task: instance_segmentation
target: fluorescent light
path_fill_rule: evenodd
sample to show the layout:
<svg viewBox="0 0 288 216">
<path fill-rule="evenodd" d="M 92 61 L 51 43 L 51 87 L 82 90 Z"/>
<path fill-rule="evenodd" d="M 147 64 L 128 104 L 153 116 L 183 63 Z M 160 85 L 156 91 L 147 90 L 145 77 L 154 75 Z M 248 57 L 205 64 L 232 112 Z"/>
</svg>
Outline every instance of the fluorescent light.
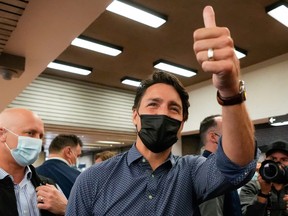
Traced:
<svg viewBox="0 0 288 216">
<path fill-rule="evenodd" d="M 134 78 L 127 77 L 123 77 L 121 80 L 121 83 L 128 85 L 135 86 L 135 87 L 139 87 L 139 86 L 141 82 L 142 81 Z"/>
<path fill-rule="evenodd" d="M 92 68 L 84 67 L 77 66 L 77 67 L 71 64 L 66 63 L 58 61 L 54 61 L 54 62 L 49 63 L 47 67 L 50 68 L 67 72 L 83 75 L 87 75 L 91 73 L 92 72 Z"/>
<path fill-rule="evenodd" d="M 288 125 L 288 114 L 285 115 L 272 117 L 269 118 L 269 122 L 271 126 L 281 126 Z"/>
<path fill-rule="evenodd" d="M 71 44 L 79 47 L 97 52 L 105 54 L 112 56 L 116 56 L 120 54 L 122 52 L 123 48 L 117 46 L 104 42 L 93 39 L 83 36 L 79 36 L 79 37 L 74 39 Z"/>
<path fill-rule="evenodd" d="M 115 0 L 105 9 L 109 11 L 128 18 L 146 25 L 150 26 L 154 28 L 158 28 L 160 26 L 165 23 L 167 18 L 165 16 L 155 12 L 149 9 L 131 2 L 128 3 L 123 1 Z"/>
<path fill-rule="evenodd" d="M 165 60 L 159 60 L 153 63 L 153 64 L 155 68 L 166 71 L 176 74 L 186 77 L 191 77 L 196 75 L 197 73 L 197 71 L 189 68 L 187 68 L 183 66 L 178 65 L 174 63 L 169 62 Z"/>
<path fill-rule="evenodd" d="M 279 1 L 267 7 L 266 8 L 266 12 L 275 19 L 286 26 L 287 28 L 288 26 L 288 2 L 286 1 Z"/>
<path fill-rule="evenodd" d="M 124 142 L 112 141 L 98 141 L 95 143 L 109 144 L 114 144 L 119 145 L 124 144 Z"/>
<path fill-rule="evenodd" d="M 236 46 L 234 50 L 237 57 L 239 59 L 243 58 L 247 56 L 247 51 L 244 50 L 240 48 L 237 47 Z"/>
</svg>

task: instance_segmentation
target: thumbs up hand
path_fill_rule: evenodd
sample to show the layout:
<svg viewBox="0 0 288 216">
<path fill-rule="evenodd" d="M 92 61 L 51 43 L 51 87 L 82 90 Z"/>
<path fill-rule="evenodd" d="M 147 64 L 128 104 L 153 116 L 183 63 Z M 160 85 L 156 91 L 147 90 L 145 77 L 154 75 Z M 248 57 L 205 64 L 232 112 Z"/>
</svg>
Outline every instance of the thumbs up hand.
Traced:
<svg viewBox="0 0 288 216">
<path fill-rule="evenodd" d="M 239 84 L 240 68 L 239 61 L 236 56 L 234 50 L 234 43 L 231 37 L 229 29 L 224 27 L 216 27 L 215 14 L 213 8 L 210 6 L 206 6 L 203 11 L 203 19 L 205 27 L 198 29 L 194 32 L 194 51 L 196 55 L 197 60 L 202 67 L 204 72 L 212 74 L 213 85 L 218 89 L 221 96 L 226 97 L 230 97 L 236 95 L 239 91 Z"/>
</svg>

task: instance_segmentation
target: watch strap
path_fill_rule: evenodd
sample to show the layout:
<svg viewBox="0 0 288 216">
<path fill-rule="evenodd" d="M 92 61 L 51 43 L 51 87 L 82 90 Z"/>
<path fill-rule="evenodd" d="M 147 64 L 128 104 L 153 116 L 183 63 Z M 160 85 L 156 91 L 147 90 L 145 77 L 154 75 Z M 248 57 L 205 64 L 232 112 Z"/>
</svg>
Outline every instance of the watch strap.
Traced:
<svg viewBox="0 0 288 216">
<path fill-rule="evenodd" d="M 244 81 L 242 80 L 240 80 L 239 83 L 239 93 L 237 95 L 229 97 L 222 97 L 219 92 L 218 90 L 217 93 L 217 100 L 220 105 L 225 106 L 229 106 L 243 103 L 246 99 L 246 93 L 244 85 Z"/>
<path fill-rule="evenodd" d="M 261 190 L 258 190 L 258 194 L 257 195 L 264 198 L 269 198 L 271 195 L 271 193 L 265 194 L 263 194 Z"/>
</svg>

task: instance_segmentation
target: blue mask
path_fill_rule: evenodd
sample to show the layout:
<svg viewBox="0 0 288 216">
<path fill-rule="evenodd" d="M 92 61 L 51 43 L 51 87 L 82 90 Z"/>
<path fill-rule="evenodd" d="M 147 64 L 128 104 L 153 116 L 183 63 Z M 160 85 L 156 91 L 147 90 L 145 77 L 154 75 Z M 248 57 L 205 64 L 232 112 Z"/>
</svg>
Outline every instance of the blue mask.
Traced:
<svg viewBox="0 0 288 216">
<path fill-rule="evenodd" d="M 9 130 L 5 128 L 7 131 L 18 137 L 18 144 L 16 148 L 12 149 L 10 149 L 10 148 L 6 142 L 5 143 L 7 147 L 10 151 L 12 156 L 19 165 L 24 167 L 28 165 L 33 164 L 38 158 L 39 154 L 41 151 L 42 144 L 42 140 L 40 139 L 24 136 L 20 136 Z"/>
</svg>

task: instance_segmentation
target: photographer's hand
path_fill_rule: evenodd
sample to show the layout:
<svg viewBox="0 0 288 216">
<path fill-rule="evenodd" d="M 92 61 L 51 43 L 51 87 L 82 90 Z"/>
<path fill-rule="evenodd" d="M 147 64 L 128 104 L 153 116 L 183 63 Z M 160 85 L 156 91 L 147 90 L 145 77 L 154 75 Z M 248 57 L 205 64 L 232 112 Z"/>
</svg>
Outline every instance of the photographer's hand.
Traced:
<svg viewBox="0 0 288 216">
<path fill-rule="evenodd" d="M 271 191 L 272 183 L 268 183 L 264 180 L 262 179 L 261 175 L 258 175 L 258 181 L 260 185 L 260 189 L 262 194 L 267 195 L 269 195 L 270 191 Z M 265 203 L 267 202 L 267 198 L 258 195 L 257 200 L 259 200 L 257 201 L 261 203 Z"/>
</svg>

